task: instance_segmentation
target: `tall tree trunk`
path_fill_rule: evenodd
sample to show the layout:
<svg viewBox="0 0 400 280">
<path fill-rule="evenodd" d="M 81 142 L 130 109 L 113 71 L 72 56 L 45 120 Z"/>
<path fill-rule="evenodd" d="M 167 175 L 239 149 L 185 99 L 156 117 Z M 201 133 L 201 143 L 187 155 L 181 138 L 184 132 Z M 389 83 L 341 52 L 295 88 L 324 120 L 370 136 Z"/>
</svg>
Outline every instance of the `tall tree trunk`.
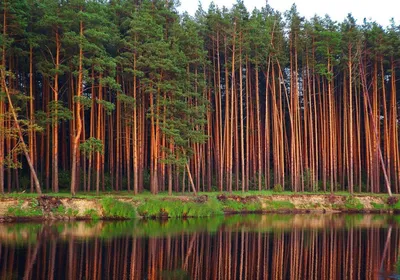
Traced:
<svg viewBox="0 0 400 280">
<path fill-rule="evenodd" d="M 83 50 L 82 45 L 80 45 L 79 54 L 79 65 L 77 87 L 77 96 L 78 100 L 74 100 L 74 104 L 76 120 L 76 130 L 73 137 L 72 157 L 71 174 L 71 194 L 74 195 L 76 194 L 77 182 L 77 162 L 79 141 L 81 136 L 82 129 L 81 114 L 81 108 L 82 106 L 79 99 L 82 93 L 83 71 L 82 66 L 83 68 Z M 80 37 L 83 38 L 83 23 L 84 22 L 80 21 Z M 96 189 L 96 190 L 98 194 L 98 189 Z"/>
<path fill-rule="evenodd" d="M 52 188 L 54 192 L 59 192 L 58 173 L 58 102 L 59 84 L 58 82 L 59 74 L 58 74 L 60 62 L 60 54 L 61 42 L 59 36 L 59 31 L 57 26 L 56 28 L 55 41 L 56 45 L 55 66 L 55 70 L 53 91 L 55 106 L 54 112 L 53 129 L 53 141 L 52 146 L 53 150 L 52 165 Z"/>
</svg>

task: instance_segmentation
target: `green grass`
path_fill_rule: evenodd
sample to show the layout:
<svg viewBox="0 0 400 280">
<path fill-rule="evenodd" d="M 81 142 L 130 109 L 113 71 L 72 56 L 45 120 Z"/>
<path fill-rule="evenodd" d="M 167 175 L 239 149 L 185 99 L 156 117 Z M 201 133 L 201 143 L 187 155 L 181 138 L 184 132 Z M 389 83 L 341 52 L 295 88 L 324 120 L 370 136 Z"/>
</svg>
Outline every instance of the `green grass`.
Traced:
<svg viewBox="0 0 400 280">
<path fill-rule="evenodd" d="M 71 217 L 76 217 L 78 215 L 79 211 L 75 209 L 69 208 L 66 210 L 66 216 Z"/>
<path fill-rule="evenodd" d="M 391 206 L 392 209 L 396 210 L 400 210 L 400 199 L 398 202 Z"/>
<path fill-rule="evenodd" d="M 364 207 L 360 200 L 354 197 L 348 197 L 345 202 L 344 204 L 344 208 L 348 210 L 362 210 Z"/>
<path fill-rule="evenodd" d="M 136 195 L 134 195 L 132 191 L 118 191 L 100 192 L 98 195 L 94 190 L 89 192 L 80 192 L 75 195 L 74 198 L 93 199 L 100 199 L 105 197 L 103 196 L 111 196 L 115 198 L 131 198 L 140 199 L 157 197 L 158 198 L 163 198 L 187 196 L 192 196 L 192 193 L 174 193 L 170 197 L 167 192 L 159 192 L 156 196 L 152 195 L 148 190 Z M 240 191 L 233 191 L 231 195 L 246 196 L 256 195 L 267 196 L 280 195 L 284 196 L 299 195 L 330 195 L 329 191 L 325 192 L 321 191 L 315 192 L 296 192 L 289 191 L 275 192 L 272 190 L 264 190 L 260 191 L 252 190 L 244 192 Z M 35 198 L 39 195 L 35 193 L 17 192 L 13 192 L 4 195 L 0 195 L 0 197 L 11 198 Z M 51 192 L 43 194 L 47 196 L 63 198 L 72 198 L 72 195 L 68 192 L 51 193 Z M 356 193 L 354 195 L 380 197 L 389 197 L 386 193 Z M 198 195 L 206 195 L 209 197 L 215 197 L 221 194 L 221 192 L 199 192 Z M 341 196 L 350 196 L 350 193 L 346 191 L 334 192 L 334 195 Z M 227 195 L 231 193 L 223 192 Z"/>
<path fill-rule="evenodd" d="M 83 214 L 85 216 L 87 216 L 91 218 L 92 220 L 96 221 L 100 219 L 100 216 L 98 212 L 94 209 L 90 209 L 86 210 Z"/>
<path fill-rule="evenodd" d="M 39 217 L 43 215 L 43 214 L 42 210 L 38 207 L 38 204 L 36 199 L 34 199 L 30 201 L 26 207 L 23 206 L 23 201 L 19 199 L 18 205 L 9 207 L 7 210 L 7 215 L 15 217 Z"/>
<path fill-rule="evenodd" d="M 385 204 L 381 204 L 373 202 L 371 202 L 371 206 L 372 205 L 374 209 L 379 210 L 383 210 L 387 208 Z"/>
<path fill-rule="evenodd" d="M 101 192 L 98 196 L 94 191 L 85 193 L 80 193 L 74 198 L 79 198 L 98 201 L 104 210 L 104 218 L 119 218 L 130 219 L 135 217 L 137 213 L 141 216 L 146 217 L 168 217 L 172 218 L 187 217 L 205 217 L 221 215 L 225 212 L 258 212 L 263 210 L 272 211 L 291 210 L 295 208 L 293 204 L 285 199 L 285 196 L 301 195 L 303 196 L 320 194 L 327 195 L 331 193 L 319 192 L 303 192 L 295 193 L 288 191 L 284 191 L 277 193 L 272 190 L 263 190 L 261 191 L 249 191 L 245 193 L 238 191 L 233 191 L 232 193 L 222 192 L 202 192 L 198 193 L 198 198 L 208 197 L 205 202 L 198 199 L 191 193 L 175 193 L 170 197 L 167 192 L 162 192 L 154 196 L 150 192 L 146 191 L 135 196 L 132 192 L 125 191 L 113 192 Z M 0 197 L 11 198 L 17 198 L 22 201 L 30 201 L 29 207 L 23 207 L 19 206 L 11 207 L 7 213 L 9 216 L 22 217 L 43 216 L 44 214 L 37 205 L 36 194 L 28 193 L 11 193 Z M 361 211 L 364 207 L 356 196 L 352 196 L 347 192 L 336 192 L 334 195 L 344 197 L 344 203 L 332 204 L 333 209 Z M 67 208 L 61 205 L 57 209 L 52 209 L 53 215 L 72 217 L 78 216 L 78 210 Z M 93 210 L 87 210 L 82 216 L 96 220 L 100 219 L 100 213 Z M 71 193 L 47 193 L 48 196 L 61 198 L 71 198 Z M 252 196 L 276 197 L 279 194 L 279 201 L 270 201 L 265 199 L 249 198 Z M 391 209 L 384 204 L 371 203 L 374 209 L 380 210 Z M 388 194 L 376 194 L 364 193 L 361 195 L 370 195 L 376 197 L 385 198 Z M 312 203 L 303 207 L 305 209 L 312 209 L 319 206 Z M 392 207 L 393 209 L 400 210 L 400 201 Z M 217 200 L 221 194 L 226 196 L 226 199 Z M 122 199 L 128 199 L 132 202 L 123 202 Z"/>
<path fill-rule="evenodd" d="M 260 202 L 258 201 L 252 201 L 244 203 L 240 201 L 232 200 L 228 200 L 221 202 L 222 205 L 224 210 L 226 211 L 243 212 L 243 211 L 250 212 L 262 211 L 262 206 Z"/>
<path fill-rule="evenodd" d="M 104 214 L 106 218 L 119 218 L 130 219 L 135 218 L 135 209 L 132 205 L 128 203 L 122 202 L 112 197 L 106 197 L 101 200 L 101 204 L 104 210 Z"/>
<path fill-rule="evenodd" d="M 137 209 L 139 214 L 144 217 L 168 217 L 172 218 L 187 217 L 208 217 L 214 215 L 223 215 L 223 210 L 220 204 L 215 197 L 210 197 L 207 201 L 203 203 L 199 203 L 190 201 L 185 202 L 185 201 L 171 199 L 155 198 L 148 199 L 143 202 L 139 205 Z"/>
<path fill-rule="evenodd" d="M 53 209 L 52 210 L 52 211 L 54 214 L 63 215 L 66 213 L 66 209 L 63 205 L 59 205 L 57 208 Z"/>
<path fill-rule="evenodd" d="M 288 201 L 270 201 L 266 202 L 266 210 L 288 210 L 293 209 L 295 208 L 294 204 Z"/>
</svg>

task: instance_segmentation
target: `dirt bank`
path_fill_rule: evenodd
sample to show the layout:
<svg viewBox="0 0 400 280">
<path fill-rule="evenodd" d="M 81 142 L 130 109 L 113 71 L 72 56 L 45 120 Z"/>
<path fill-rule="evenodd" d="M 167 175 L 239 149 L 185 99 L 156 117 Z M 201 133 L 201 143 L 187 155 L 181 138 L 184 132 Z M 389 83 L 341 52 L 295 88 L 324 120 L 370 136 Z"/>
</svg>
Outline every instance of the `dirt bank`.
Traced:
<svg viewBox="0 0 400 280">
<path fill-rule="evenodd" d="M 161 217 L 165 218 L 180 217 L 197 217 L 239 213 L 289 213 L 328 212 L 333 213 L 338 212 L 358 212 L 362 213 L 381 212 L 392 212 L 400 209 L 400 203 L 397 198 L 388 200 L 388 196 L 380 195 L 356 195 L 296 194 L 241 195 L 227 194 L 205 194 L 198 196 L 182 195 L 169 197 L 165 196 L 126 196 L 110 195 L 99 197 L 65 197 L 53 195 L 48 196 L 32 197 L 5 196 L 0 198 L 0 222 L 18 220 L 29 220 L 104 219 L 128 219 L 136 217 L 143 218 Z"/>
</svg>

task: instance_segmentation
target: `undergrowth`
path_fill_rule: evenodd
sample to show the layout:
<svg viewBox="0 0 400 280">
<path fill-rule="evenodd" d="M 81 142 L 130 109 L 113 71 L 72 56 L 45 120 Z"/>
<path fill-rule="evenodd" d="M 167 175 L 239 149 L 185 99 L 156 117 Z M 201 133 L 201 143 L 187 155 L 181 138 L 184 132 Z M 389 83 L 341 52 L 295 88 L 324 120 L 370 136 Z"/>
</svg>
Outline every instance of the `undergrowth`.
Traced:
<svg viewBox="0 0 400 280">
<path fill-rule="evenodd" d="M 130 219 L 135 218 L 135 210 L 133 206 L 131 204 L 123 202 L 120 201 L 111 197 L 106 197 L 101 200 L 101 204 L 104 210 L 104 215 L 105 217 L 114 218 L 123 218 Z"/>
<path fill-rule="evenodd" d="M 224 209 L 228 211 L 241 212 L 241 211 L 254 212 L 260 211 L 262 210 L 262 206 L 260 202 L 259 201 L 255 201 L 247 202 L 244 203 L 240 201 L 232 200 L 224 200 L 226 201 L 222 202 L 223 206 Z"/>
<path fill-rule="evenodd" d="M 269 210 L 283 210 L 294 209 L 295 207 L 296 206 L 292 203 L 288 201 L 282 201 L 276 200 L 278 201 L 270 201 L 266 202 L 266 209 Z"/>
<path fill-rule="evenodd" d="M 364 207 L 360 200 L 354 197 L 349 196 L 346 200 L 344 204 L 344 207 L 349 210 L 362 210 Z"/>
<path fill-rule="evenodd" d="M 27 205 L 22 205 L 24 204 L 22 200 L 19 200 L 17 205 L 16 206 L 12 206 L 7 209 L 7 215 L 8 215 L 16 217 L 37 217 L 42 216 L 43 213 L 41 208 L 38 205 L 38 203 L 36 199 L 32 199 Z"/>
<path fill-rule="evenodd" d="M 186 202 L 178 200 L 149 199 L 137 207 L 138 214 L 144 217 L 168 217 L 172 218 L 181 217 L 208 217 L 214 215 L 223 215 L 223 210 L 221 206 L 215 198 L 210 198 L 205 202 L 201 203 L 191 202 Z"/>
<path fill-rule="evenodd" d="M 91 218 L 91 219 L 96 221 L 100 219 L 100 215 L 98 213 L 95 209 L 88 209 L 83 213 L 85 217 L 86 216 L 87 216 Z"/>
<path fill-rule="evenodd" d="M 373 202 L 371 202 L 372 207 L 376 210 L 381 210 L 386 209 L 386 205 L 385 204 L 381 204 Z"/>
</svg>

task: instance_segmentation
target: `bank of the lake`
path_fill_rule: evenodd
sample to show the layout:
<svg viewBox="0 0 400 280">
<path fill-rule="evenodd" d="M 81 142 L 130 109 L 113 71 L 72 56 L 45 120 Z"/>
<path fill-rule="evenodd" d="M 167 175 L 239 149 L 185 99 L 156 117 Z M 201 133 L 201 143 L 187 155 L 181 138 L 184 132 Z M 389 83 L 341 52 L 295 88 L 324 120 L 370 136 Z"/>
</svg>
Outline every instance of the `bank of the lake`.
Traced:
<svg viewBox="0 0 400 280">
<path fill-rule="evenodd" d="M 238 193 L 201 193 L 196 196 L 190 195 L 176 195 L 170 196 L 163 194 L 152 196 L 148 194 L 142 194 L 135 196 L 129 193 L 121 193 L 115 194 L 103 193 L 99 196 L 88 194 L 72 197 L 68 194 L 49 194 L 38 197 L 32 194 L 16 193 L 0 196 L 0 222 L 31 220 L 94 220 L 148 218 L 206 217 L 226 214 L 249 213 L 307 213 L 311 212 L 322 213 L 328 212 L 335 213 L 349 212 L 370 213 L 388 213 L 400 211 L 400 204 L 398 196 L 390 198 L 384 194 L 362 194 L 350 195 L 346 193 L 327 194 L 293 193 L 275 193 L 267 191 L 263 192 L 252 192 L 244 194 Z"/>
</svg>

